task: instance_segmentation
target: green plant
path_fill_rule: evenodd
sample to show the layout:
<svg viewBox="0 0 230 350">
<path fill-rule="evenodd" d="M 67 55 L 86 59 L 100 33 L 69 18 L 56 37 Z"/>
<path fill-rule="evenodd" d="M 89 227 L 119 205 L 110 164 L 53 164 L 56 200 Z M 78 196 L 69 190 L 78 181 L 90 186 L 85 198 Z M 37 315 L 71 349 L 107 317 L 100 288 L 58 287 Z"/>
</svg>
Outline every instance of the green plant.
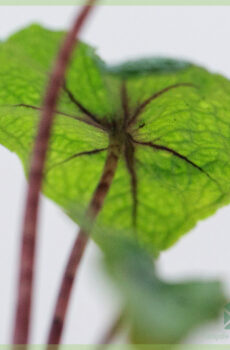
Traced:
<svg viewBox="0 0 230 350">
<path fill-rule="evenodd" d="M 189 281 L 181 283 L 175 283 L 163 281 L 158 275 L 150 255 L 134 242 L 121 236 L 108 237 L 105 233 L 103 239 L 104 240 L 103 249 L 109 274 L 116 283 L 121 293 L 123 300 L 123 307 L 120 327 L 128 324 L 130 337 L 134 344 L 174 344 L 180 342 L 192 329 L 197 327 L 201 324 L 218 316 L 219 311 L 225 302 L 221 289 L 220 283 L 215 282 Z"/>
<path fill-rule="evenodd" d="M 190 328 L 217 315 L 225 300 L 218 284 L 203 283 L 172 285 L 162 282 L 155 274 L 150 259 L 145 260 L 142 249 L 155 257 L 174 243 L 200 220 L 212 214 L 220 207 L 229 203 L 229 181 L 230 169 L 228 155 L 229 146 L 228 139 L 229 124 L 227 111 L 230 105 L 230 84 L 227 79 L 190 63 L 168 59 L 149 59 L 130 62 L 113 67 L 105 64 L 87 44 L 80 42 L 73 54 L 63 83 L 64 66 L 58 82 L 61 89 L 57 107 L 54 102 L 51 109 L 55 109 L 55 117 L 44 174 L 43 193 L 63 208 L 70 217 L 80 225 L 81 230 L 72 252 L 64 277 L 50 333 L 49 343 L 59 343 L 74 276 L 88 239 L 87 231 L 101 245 L 107 255 L 110 244 L 105 246 L 106 237 L 100 233 L 103 229 L 115 242 L 114 232 L 118 231 L 117 237 L 124 236 L 139 243 L 138 249 L 133 249 L 133 243 L 126 245 L 125 257 L 120 255 L 123 248 L 122 240 L 118 240 L 118 253 L 114 255 L 113 266 L 129 274 L 120 275 L 123 295 L 129 300 L 127 308 L 135 331 L 134 342 L 178 342 Z M 65 33 L 50 31 L 36 24 L 13 35 L 5 42 L 0 44 L 0 143 L 20 156 L 27 176 L 30 168 L 30 159 L 40 112 L 47 113 L 46 105 L 42 107 L 44 89 L 48 80 L 47 72 L 51 70 L 53 62 Z M 173 295 L 168 308 L 161 313 L 182 310 L 183 315 L 174 329 L 167 328 L 169 335 L 155 317 L 154 310 L 148 315 L 148 305 L 159 306 L 167 302 L 168 293 Z M 191 296 L 189 300 L 193 302 L 194 318 L 189 320 L 186 299 L 184 309 L 174 301 L 184 297 L 188 292 Z M 137 296 L 131 294 L 135 290 L 138 296 L 146 294 L 143 305 L 135 302 Z M 150 328 L 137 321 L 145 318 L 150 321 Z M 151 334 L 152 325 L 161 332 Z M 130 261 L 133 273 L 130 279 L 129 268 Z M 137 269 L 142 268 L 142 261 L 145 266 L 139 275 Z M 146 274 L 146 281 L 138 281 Z M 203 307 L 201 315 L 195 311 Z M 30 178 L 36 178 L 36 173 L 31 173 Z M 136 258 L 141 264 L 136 265 Z M 158 294 L 159 287 L 163 294 Z M 38 176 L 42 175 L 41 167 Z M 98 214 L 97 222 L 93 224 Z M 35 227 L 36 220 L 32 220 Z M 63 307 L 63 294 L 65 303 Z"/>
</svg>

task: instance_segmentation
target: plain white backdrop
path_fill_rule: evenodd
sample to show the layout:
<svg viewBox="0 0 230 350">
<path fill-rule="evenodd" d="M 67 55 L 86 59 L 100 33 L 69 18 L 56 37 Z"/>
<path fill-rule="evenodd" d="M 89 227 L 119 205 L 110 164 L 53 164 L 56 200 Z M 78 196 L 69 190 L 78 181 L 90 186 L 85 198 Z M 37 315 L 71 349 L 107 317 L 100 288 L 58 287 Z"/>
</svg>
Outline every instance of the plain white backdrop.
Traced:
<svg viewBox="0 0 230 350">
<path fill-rule="evenodd" d="M 134 57 L 162 55 L 184 58 L 203 65 L 213 71 L 219 72 L 230 78 L 230 51 L 229 47 L 230 29 L 230 7 L 166 7 L 131 6 L 127 7 L 98 7 L 82 34 L 82 39 L 98 48 L 98 53 L 106 60 L 112 62 Z M 158 267 L 163 277 L 171 280 L 190 279 L 195 277 L 207 279 L 214 278 L 223 281 L 226 293 L 230 302 L 230 205 L 220 210 L 211 218 L 199 223 L 196 228 L 180 240 L 178 244 L 162 254 L 158 262 Z M 21 165 L 16 156 L 0 146 L 0 317 L 0 344 L 7 344 L 10 340 L 16 283 L 16 277 L 19 249 L 21 221 L 26 185 Z M 48 326 L 63 268 L 70 248 L 76 236 L 76 226 L 53 203 L 43 198 L 40 218 L 35 301 L 33 315 L 32 342 L 39 344 L 44 343 Z M 80 274 L 74 290 L 63 341 L 69 344 L 85 344 L 95 343 L 102 335 L 103 331 L 119 310 L 119 297 L 112 285 L 103 274 L 100 263 L 101 255 L 95 244 L 91 243 L 83 262 Z M 76 10 L 72 7 L 0 6 L 0 40 L 4 40 L 11 33 L 31 23 L 37 22 L 54 29 L 67 28 Z M 224 331 L 223 314 L 218 321 L 194 333 L 187 339 L 187 343 L 230 343 L 230 331 Z"/>
</svg>

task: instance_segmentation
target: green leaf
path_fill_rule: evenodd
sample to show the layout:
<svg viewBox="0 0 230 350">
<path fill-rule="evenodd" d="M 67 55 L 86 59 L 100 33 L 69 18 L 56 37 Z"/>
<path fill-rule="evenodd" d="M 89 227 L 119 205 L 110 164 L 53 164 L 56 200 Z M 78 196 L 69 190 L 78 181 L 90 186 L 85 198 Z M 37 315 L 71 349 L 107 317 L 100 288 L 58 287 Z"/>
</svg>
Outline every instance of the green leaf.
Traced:
<svg viewBox="0 0 230 350">
<path fill-rule="evenodd" d="M 162 281 L 156 273 L 152 259 L 145 251 L 131 241 L 118 236 L 108 239 L 105 235 L 103 249 L 105 253 L 107 267 L 112 275 L 116 284 L 121 292 L 124 308 L 124 317 L 126 322 L 131 326 L 130 333 L 132 341 L 136 344 L 171 344 L 180 342 L 192 331 L 203 324 L 213 320 L 218 317 L 225 303 L 225 299 L 220 282 L 212 282 L 192 281 L 176 283 Z"/>
<path fill-rule="evenodd" d="M 122 152 L 115 178 L 103 209 L 98 218 L 98 223 L 103 226 L 122 230 L 136 236 L 141 243 L 153 251 L 165 249 L 174 243 L 200 220 L 214 213 L 218 208 L 230 202 L 230 124 L 229 120 L 230 100 L 230 82 L 222 76 L 213 74 L 202 68 L 189 63 L 165 58 L 148 59 L 130 62 L 114 67 L 108 66 L 100 60 L 93 48 L 81 42 L 75 52 L 66 77 L 66 82 L 61 94 L 52 135 L 43 192 L 63 208 L 79 224 L 99 180 L 106 157 L 106 149 L 109 145 L 111 135 L 120 141 Z M 35 24 L 10 37 L 6 42 L 0 44 L 0 143 L 17 154 L 22 161 L 27 174 L 29 161 L 39 115 L 39 111 L 31 107 L 41 107 L 48 76 L 64 34 L 63 32 L 53 32 Z"/>
</svg>

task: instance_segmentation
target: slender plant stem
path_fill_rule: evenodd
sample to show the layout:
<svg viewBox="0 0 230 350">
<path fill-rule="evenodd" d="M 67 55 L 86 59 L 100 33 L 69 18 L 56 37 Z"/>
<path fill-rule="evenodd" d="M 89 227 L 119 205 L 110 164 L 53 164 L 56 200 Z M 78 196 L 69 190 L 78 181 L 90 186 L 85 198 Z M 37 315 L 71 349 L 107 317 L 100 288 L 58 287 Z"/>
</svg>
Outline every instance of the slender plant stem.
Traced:
<svg viewBox="0 0 230 350">
<path fill-rule="evenodd" d="M 48 344 L 60 344 L 62 333 L 70 300 L 71 293 L 75 277 L 79 268 L 80 262 L 86 248 L 89 237 L 87 233 L 81 228 L 73 247 L 65 269 L 59 292 L 54 312 L 48 337 Z M 110 187 L 115 174 L 120 153 L 119 146 L 110 144 L 106 161 L 101 177 L 94 193 L 86 214 L 90 220 L 90 224 L 92 224 L 102 208 L 105 199 Z"/>
<path fill-rule="evenodd" d="M 122 326 L 123 318 L 123 314 L 120 314 L 114 321 L 113 323 L 107 331 L 105 335 L 104 335 L 99 344 L 102 345 L 111 344 L 114 339 L 120 330 Z M 102 350 L 103 348 L 99 346 L 98 349 L 98 350 Z"/>
<path fill-rule="evenodd" d="M 16 311 L 13 338 L 13 344 L 27 344 L 28 342 L 31 309 L 34 269 L 37 223 L 39 204 L 39 196 L 42 184 L 44 167 L 53 120 L 60 91 L 64 81 L 65 72 L 69 63 L 73 49 L 77 43 L 76 39 L 92 8 L 95 1 L 91 0 L 82 8 L 80 13 L 77 17 L 71 29 L 68 33 L 59 52 L 48 86 L 42 110 L 41 117 L 34 147 L 29 175 L 29 180 L 22 237 L 18 291 Z"/>
</svg>

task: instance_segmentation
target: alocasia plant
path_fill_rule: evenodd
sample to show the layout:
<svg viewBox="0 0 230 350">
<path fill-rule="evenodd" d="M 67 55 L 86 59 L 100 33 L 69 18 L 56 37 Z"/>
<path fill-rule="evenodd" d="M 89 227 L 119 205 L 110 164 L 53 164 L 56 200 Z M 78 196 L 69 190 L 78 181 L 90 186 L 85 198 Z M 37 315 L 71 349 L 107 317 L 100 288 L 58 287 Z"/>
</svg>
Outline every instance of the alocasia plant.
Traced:
<svg viewBox="0 0 230 350">
<path fill-rule="evenodd" d="M 113 228 L 126 229 L 151 250 L 158 251 L 169 247 L 183 234 L 193 227 L 198 220 L 212 214 L 220 207 L 229 202 L 230 181 L 229 148 L 229 124 L 230 84 L 227 79 L 189 63 L 165 59 L 153 59 L 132 62 L 115 67 L 108 66 L 100 60 L 93 49 L 82 42 L 74 56 L 66 78 L 56 115 L 56 120 L 53 130 L 44 183 L 44 193 L 60 205 L 77 222 L 86 208 L 99 179 L 109 148 L 116 147 L 119 154 L 118 168 L 104 207 L 97 220 L 108 228 L 113 223 Z M 15 34 L 0 46 L 0 142 L 5 146 L 19 155 L 27 172 L 30 154 L 47 76 L 64 33 L 50 31 L 37 25 L 33 25 Z"/>
<path fill-rule="evenodd" d="M 50 143 L 49 155 L 44 176 L 43 192 L 62 207 L 72 219 L 84 227 L 84 215 L 91 200 L 94 204 L 90 209 L 99 215 L 97 221 L 100 227 L 119 229 L 134 238 L 151 252 L 158 252 L 169 247 L 183 234 L 193 227 L 197 221 L 214 213 L 217 209 L 230 201 L 229 196 L 230 184 L 228 179 L 230 174 L 229 157 L 229 130 L 228 111 L 230 104 L 230 84 L 228 80 L 190 63 L 169 59 L 151 59 L 129 62 L 115 67 L 107 65 L 96 55 L 95 50 L 82 41 L 75 52 L 64 83 L 58 105 Z M 36 128 L 49 73 L 64 33 L 51 31 L 37 25 L 33 25 L 11 36 L 7 41 L 0 44 L 0 142 L 10 150 L 17 153 L 22 161 L 27 175 Z M 102 244 L 100 237 L 95 230 L 93 237 Z M 108 190 L 103 208 L 99 213 Z"/>
</svg>

